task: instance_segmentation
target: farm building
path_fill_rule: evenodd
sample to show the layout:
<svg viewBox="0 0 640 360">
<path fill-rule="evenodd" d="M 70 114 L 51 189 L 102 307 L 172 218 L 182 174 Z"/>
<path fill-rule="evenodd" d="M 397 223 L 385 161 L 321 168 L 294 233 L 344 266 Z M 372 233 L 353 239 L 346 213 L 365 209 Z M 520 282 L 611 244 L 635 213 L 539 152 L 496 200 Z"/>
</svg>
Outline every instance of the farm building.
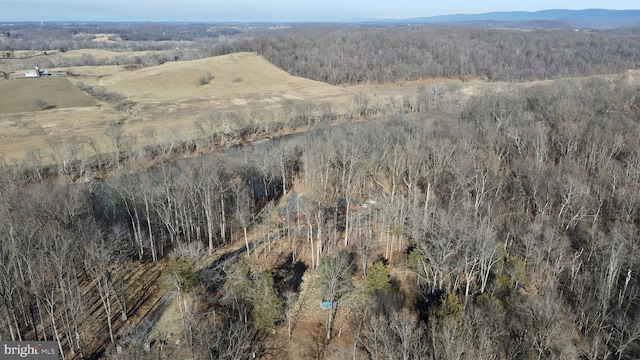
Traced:
<svg viewBox="0 0 640 360">
<path fill-rule="evenodd" d="M 25 74 L 26 77 L 38 77 L 45 76 L 49 75 L 48 71 L 44 70 L 42 70 L 38 67 L 34 67 L 36 68 L 32 71 L 26 71 Z"/>
</svg>

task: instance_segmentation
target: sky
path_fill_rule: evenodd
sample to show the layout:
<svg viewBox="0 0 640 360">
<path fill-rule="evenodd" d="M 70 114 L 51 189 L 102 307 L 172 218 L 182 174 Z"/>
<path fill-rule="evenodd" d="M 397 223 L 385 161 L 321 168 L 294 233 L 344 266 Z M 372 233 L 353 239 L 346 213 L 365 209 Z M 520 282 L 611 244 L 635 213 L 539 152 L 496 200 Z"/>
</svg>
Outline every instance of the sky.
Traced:
<svg viewBox="0 0 640 360">
<path fill-rule="evenodd" d="M 211 22 L 305 22 L 348 21 L 364 19 L 399 19 L 451 14 L 473 14 L 497 11 L 535 11 L 549 9 L 640 9 L 640 0 L 585 0 L 581 1 L 569 0 L 506 1 L 502 0 L 351 0 L 281 0 L 275 1 L 253 0 L 0 0 L 0 22 L 19 21 L 106 21 Z"/>
</svg>

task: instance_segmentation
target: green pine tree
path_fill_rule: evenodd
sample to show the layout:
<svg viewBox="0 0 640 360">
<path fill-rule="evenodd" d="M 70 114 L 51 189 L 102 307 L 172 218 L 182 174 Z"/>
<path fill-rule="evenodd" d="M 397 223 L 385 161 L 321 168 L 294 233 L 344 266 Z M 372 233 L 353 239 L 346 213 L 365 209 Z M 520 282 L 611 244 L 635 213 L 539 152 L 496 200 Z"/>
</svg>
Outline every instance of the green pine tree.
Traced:
<svg viewBox="0 0 640 360">
<path fill-rule="evenodd" d="M 254 322 L 259 326 L 261 331 L 274 331 L 276 327 L 277 322 L 281 320 L 283 316 L 283 303 L 276 291 L 274 281 L 274 275 L 272 271 L 264 271 L 259 274 L 255 282 L 255 291 L 253 297 L 253 314 Z"/>
<path fill-rule="evenodd" d="M 381 292 L 385 292 L 391 290 L 390 272 L 388 268 L 380 261 L 378 261 L 370 268 L 367 276 L 365 282 L 365 290 L 369 293 Z"/>
</svg>

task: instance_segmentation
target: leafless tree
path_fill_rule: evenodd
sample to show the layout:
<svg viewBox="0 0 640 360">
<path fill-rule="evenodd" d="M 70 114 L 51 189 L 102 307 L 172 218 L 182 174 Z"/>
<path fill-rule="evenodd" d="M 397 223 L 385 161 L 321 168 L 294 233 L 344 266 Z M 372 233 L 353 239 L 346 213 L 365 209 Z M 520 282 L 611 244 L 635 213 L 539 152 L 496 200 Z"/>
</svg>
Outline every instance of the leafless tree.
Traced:
<svg viewBox="0 0 640 360">
<path fill-rule="evenodd" d="M 328 304 L 326 311 L 327 312 L 326 331 L 326 339 L 330 340 L 336 311 L 341 299 L 346 295 L 351 285 L 351 266 L 348 258 L 345 253 L 339 253 L 336 257 L 326 256 L 321 258 L 318 268 L 318 277 L 317 282 L 319 291 L 319 295 L 322 301 Z"/>
</svg>

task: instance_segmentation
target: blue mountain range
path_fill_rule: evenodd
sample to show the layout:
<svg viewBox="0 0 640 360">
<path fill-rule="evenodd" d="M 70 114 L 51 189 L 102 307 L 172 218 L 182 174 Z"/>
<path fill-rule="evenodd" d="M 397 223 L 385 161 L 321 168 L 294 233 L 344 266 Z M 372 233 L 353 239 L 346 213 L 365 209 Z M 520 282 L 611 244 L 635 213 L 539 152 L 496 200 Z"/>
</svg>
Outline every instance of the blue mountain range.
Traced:
<svg viewBox="0 0 640 360">
<path fill-rule="evenodd" d="M 534 12 L 517 11 L 513 12 L 496 12 L 477 14 L 459 14 L 424 17 L 396 20 L 381 20 L 381 22 L 388 22 L 422 24 L 457 24 L 488 27 L 495 26 L 520 26 L 542 28 L 578 28 L 609 29 L 640 25 L 640 10 L 614 10 L 596 9 L 574 10 L 553 9 Z"/>
</svg>

